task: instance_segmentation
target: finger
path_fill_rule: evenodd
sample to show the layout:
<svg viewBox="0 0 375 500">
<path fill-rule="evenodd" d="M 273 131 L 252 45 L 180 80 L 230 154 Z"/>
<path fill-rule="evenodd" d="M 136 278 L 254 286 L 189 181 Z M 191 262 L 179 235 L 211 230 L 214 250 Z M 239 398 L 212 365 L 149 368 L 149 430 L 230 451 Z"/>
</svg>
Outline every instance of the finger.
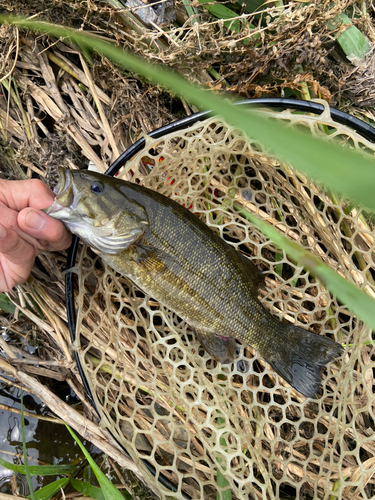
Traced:
<svg viewBox="0 0 375 500">
<path fill-rule="evenodd" d="M 29 206 L 40 209 L 45 208 L 52 204 L 54 197 L 54 193 L 41 180 L 35 179 L 31 179 L 19 181 L 9 181 L 0 179 L 0 201 L 12 209 L 18 211 Z"/>
<path fill-rule="evenodd" d="M 26 262 L 33 261 L 35 254 L 35 250 L 32 245 L 27 242 L 17 235 L 17 233 L 4 227 L 1 223 L 0 225 L 0 253 L 4 255 L 10 262 L 16 265 L 22 265 Z"/>
<path fill-rule="evenodd" d="M 25 281 L 29 275 L 35 258 L 35 248 L 16 234 L 18 233 L 6 228 L 0 224 L 0 291 L 9 291 L 17 284 L 19 284 Z"/>
<path fill-rule="evenodd" d="M 15 230 L 18 226 L 17 221 L 17 214 L 18 212 L 12 209 L 11 209 L 4 205 L 0 205 L 0 216 L 1 224 L 7 228 Z"/>
<path fill-rule="evenodd" d="M 17 219 L 18 217 L 18 212 L 9 208 L 6 206 L 0 206 L 0 220 L 2 225 L 8 229 L 10 229 L 17 233 L 18 235 L 29 243 L 36 248 L 40 252 L 46 249 L 47 243 L 42 241 L 39 241 L 35 238 L 21 230 L 19 227 Z"/>
<path fill-rule="evenodd" d="M 44 248 L 50 251 L 63 250 L 69 247 L 71 243 L 71 234 L 65 227 L 63 223 L 50 217 L 43 212 L 30 208 L 24 208 L 18 215 L 18 224 L 21 230 L 37 240 L 42 240 L 42 244 L 46 243 L 48 245 Z"/>
</svg>

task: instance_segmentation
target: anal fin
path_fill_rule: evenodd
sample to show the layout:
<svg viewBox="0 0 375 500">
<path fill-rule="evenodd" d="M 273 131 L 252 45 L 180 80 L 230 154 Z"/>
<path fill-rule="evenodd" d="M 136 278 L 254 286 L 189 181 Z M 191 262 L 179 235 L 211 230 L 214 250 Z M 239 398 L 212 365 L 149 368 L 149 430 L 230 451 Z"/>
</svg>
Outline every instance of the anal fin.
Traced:
<svg viewBox="0 0 375 500">
<path fill-rule="evenodd" d="M 218 335 L 214 333 L 201 330 L 195 330 L 199 341 L 208 353 L 216 360 L 223 364 L 227 364 L 231 363 L 235 360 L 238 355 L 238 345 L 233 337 L 223 337 Z"/>
</svg>

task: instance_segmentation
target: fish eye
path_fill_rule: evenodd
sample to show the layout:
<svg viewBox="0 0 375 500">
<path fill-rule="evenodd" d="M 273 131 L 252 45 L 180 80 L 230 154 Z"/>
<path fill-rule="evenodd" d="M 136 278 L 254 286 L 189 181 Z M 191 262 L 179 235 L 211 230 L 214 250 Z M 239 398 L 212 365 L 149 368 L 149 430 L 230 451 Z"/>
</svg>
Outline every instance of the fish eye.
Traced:
<svg viewBox="0 0 375 500">
<path fill-rule="evenodd" d="M 96 194 L 101 193 L 103 192 L 104 188 L 103 184 L 97 181 L 91 184 L 91 191 Z"/>
</svg>

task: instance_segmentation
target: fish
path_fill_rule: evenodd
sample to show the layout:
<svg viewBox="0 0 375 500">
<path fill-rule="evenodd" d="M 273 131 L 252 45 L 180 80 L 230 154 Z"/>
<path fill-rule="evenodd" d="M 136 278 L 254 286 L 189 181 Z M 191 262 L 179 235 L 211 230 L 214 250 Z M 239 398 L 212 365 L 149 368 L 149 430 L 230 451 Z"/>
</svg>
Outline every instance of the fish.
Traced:
<svg viewBox="0 0 375 500">
<path fill-rule="evenodd" d="M 238 357 L 240 344 L 251 345 L 276 373 L 304 396 L 314 398 L 321 392 L 321 378 L 324 367 L 344 353 L 342 346 L 333 340 L 280 320 L 264 307 L 258 299 L 259 287 L 264 284 L 264 275 L 249 259 L 227 243 L 193 213 L 172 199 L 138 184 L 86 170 L 70 170 L 59 167 L 59 181 L 54 191 L 56 196 L 51 206 L 45 210 L 48 215 L 63 222 L 67 228 L 94 249 L 109 266 L 132 281 L 139 288 L 182 318 L 195 332 L 200 343 L 213 358 L 223 364 L 233 363 Z"/>
</svg>

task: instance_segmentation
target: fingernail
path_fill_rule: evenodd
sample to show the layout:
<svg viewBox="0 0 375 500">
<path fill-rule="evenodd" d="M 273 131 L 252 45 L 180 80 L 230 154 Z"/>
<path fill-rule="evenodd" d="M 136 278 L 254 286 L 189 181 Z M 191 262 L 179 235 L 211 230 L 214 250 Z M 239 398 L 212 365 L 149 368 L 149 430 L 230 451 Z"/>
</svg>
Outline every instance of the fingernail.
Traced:
<svg viewBox="0 0 375 500">
<path fill-rule="evenodd" d="M 4 238 L 6 236 L 7 232 L 5 227 L 1 225 L 0 226 L 0 238 Z"/>
<path fill-rule="evenodd" d="M 27 226 L 32 229 L 38 230 L 42 229 L 45 225 L 46 222 L 43 216 L 42 216 L 38 213 L 34 211 L 30 211 L 27 215 L 25 221 L 26 226 Z"/>
</svg>

